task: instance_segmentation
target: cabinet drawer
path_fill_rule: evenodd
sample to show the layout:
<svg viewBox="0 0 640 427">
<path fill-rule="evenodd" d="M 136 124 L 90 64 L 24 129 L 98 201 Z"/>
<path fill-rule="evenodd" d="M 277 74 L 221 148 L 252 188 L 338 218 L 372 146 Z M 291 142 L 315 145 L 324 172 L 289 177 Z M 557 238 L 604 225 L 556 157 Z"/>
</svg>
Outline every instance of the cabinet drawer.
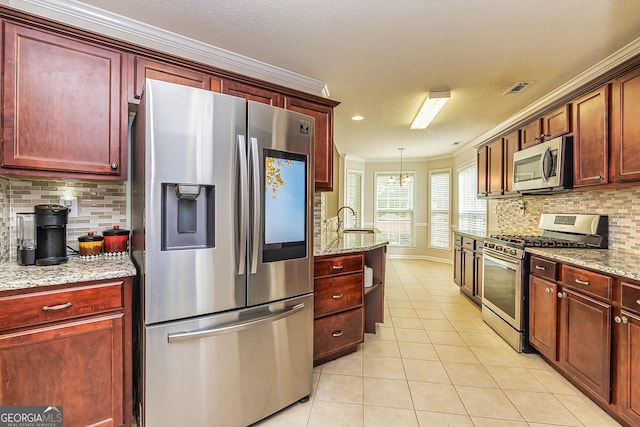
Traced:
<svg viewBox="0 0 640 427">
<path fill-rule="evenodd" d="M 363 304 L 363 273 L 357 273 L 342 276 L 317 279 L 314 282 L 314 313 L 315 317 L 323 316 L 328 314 L 335 313 L 357 307 Z"/>
<path fill-rule="evenodd" d="M 314 277 L 319 277 L 363 271 L 363 265 L 364 263 L 362 254 L 356 254 L 358 255 L 336 256 L 321 258 L 316 258 L 314 262 Z"/>
<path fill-rule="evenodd" d="M 122 289 L 123 281 L 111 282 L 47 291 L 0 297 L 0 330 L 11 329 L 79 317 L 119 309 L 123 307 Z"/>
<path fill-rule="evenodd" d="M 573 288 L 585 293 L 611 300 L 612 296 L 612 284 L 613 280 L 611 277 L 574 267 L 565 265 L 562 265 L 562 283 Z"/>
<path fill-rule="evenodd" d="M 621 282 L 621 302 L 622 308 L 632 311 L 636 313 L 640 313 L 640 286 L 624 282 Z"/>
<path fill-rule="evenodd" d="M 531 256 L 530 267 L 530 273 L 533 275 L 548 279 L 553 281 L 557 280 L 558 263 L 533 256 Z"/>
<path fill-rule="evenodd" d="M 462 246 L 467 249 L 471 250 L 475 250 L 476 242 L 475 240 L 467 237 L 463 237 L 462 240 Z"/>
<path fill-rule="evenodd" d="M 357 344 L 363 341 L 364 333 L 364 308 L 360 308 L 334 315 L 321 318 L 314 321 L 314 359 L 319 359 L 338 351 Z"/>
</svg>

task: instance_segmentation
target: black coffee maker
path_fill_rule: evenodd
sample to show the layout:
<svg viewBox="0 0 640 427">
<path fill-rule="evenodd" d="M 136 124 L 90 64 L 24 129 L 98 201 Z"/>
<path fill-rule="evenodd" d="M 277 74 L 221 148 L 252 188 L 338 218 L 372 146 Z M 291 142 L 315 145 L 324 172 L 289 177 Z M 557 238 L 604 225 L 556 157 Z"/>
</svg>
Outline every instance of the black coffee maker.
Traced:
<svg viewBox="0 0 640 427">
<path fill-rule="evenodd" d="M 52 265 L 64 263 L 68 261 L 66 253 L 66 228 L 68 216 L 68 208 L 61 205 L 52 205 L 46 204 L 34 206 L 37 241 L 35 259 L 36 257 L 36 265 Z"/>
</svg>

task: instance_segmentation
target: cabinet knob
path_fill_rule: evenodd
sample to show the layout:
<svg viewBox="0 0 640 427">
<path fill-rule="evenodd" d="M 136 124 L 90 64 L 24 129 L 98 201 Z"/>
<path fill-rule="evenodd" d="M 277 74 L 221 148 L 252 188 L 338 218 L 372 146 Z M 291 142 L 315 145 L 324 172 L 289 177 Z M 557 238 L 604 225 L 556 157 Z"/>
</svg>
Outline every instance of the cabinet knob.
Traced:
<svg viewBox="0 0 640 427">
<path fill-rule="evenodd" d="M 594 178 L 599 181 L 604 180 L 604 176 L 602 175 L 598 175 Z"/>
<path fill-rule="evenodd" d="M 115 162 L 110 165 L 111 169 L 116 170 L 117 170 L 119 166 L 118 163 Z"/>
<path fill-rule="evenodd" d="M 635 301 L 637 302 L 636 303 L 640 305 L 640 299 Z"/>
<path fill-rule="evenodd" d="M 341 330 L 339 331 L 333 332 L 332 335 L 334 337 L 339 337 L 343 335 L 343 331 Z"/>
<path fill-rule="evenodd" d="M 622 324 L 626 324 L 628 323 L 628 319 L 624 316 L 615 316 L 614 319 L 615 322 L 619 324 L 622 323 Z"/>
<path fill-rule="evenodd" d="M 545 288 L 545 292 L 548 293 L 553 293 L 553 288 Z"/>
<path fill-rule="evenodd" d="M 564 292 L 558 292 L 557 295 L 558 298 L 564 298 L 568 295 Z"/>
</svg>

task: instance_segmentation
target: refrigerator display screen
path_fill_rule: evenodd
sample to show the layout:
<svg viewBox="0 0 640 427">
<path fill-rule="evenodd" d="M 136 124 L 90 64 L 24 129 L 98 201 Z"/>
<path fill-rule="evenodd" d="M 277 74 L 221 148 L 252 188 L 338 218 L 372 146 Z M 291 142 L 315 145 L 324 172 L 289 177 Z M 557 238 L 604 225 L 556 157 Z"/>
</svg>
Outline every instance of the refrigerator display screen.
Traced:
<svg viewBox="0 0 640 427">
<path fill-rule="evenodd" d="M 307 196 L 306 185 L 308 177 L 307 170 L 307 156 L 265 149 L 264 162 L 264 261 L 272 261 L 285 259 L 298 258 L 306 256 L 307 214 Z"/>
</svg>

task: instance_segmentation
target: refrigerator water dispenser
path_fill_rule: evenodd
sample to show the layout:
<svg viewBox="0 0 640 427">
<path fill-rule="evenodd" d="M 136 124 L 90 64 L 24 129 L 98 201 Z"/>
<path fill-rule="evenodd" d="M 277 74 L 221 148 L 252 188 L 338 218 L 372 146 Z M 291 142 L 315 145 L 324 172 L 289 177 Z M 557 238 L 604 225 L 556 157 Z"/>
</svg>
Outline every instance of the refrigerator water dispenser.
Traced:
<svg viewBox="0 0 640 427">
<path fill-rule="evenodd" d="M 215 187 L 210 185 L 166 183 L 162 187 L 162 234 L 161 245 L 163 251 L 176 250 L 211 248 L 215 246 L 214 232 L 215 220 Z"/>
</svg>

